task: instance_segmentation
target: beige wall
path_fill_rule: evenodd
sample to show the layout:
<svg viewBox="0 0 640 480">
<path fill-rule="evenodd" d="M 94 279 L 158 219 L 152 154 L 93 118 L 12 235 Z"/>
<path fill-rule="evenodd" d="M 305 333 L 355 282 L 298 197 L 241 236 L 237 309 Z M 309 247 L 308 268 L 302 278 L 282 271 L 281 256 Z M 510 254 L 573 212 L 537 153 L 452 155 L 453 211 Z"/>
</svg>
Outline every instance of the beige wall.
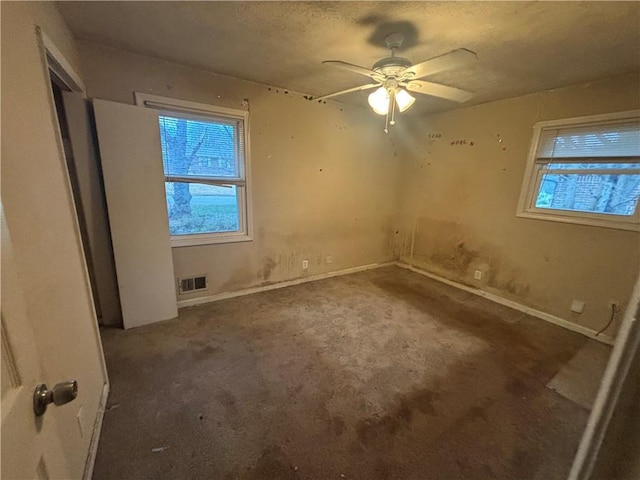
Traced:
<svg viewBox="0 0 640 480">
<path fill-rule="evenodd" d="M 47 72 L 38 45 L 35 26 L 39 25 L 74 67 L 79 70 L 79 58 L 72 36 L 52 3 L 1 2 L 2 54 L 1 58 L 2 138 L 2 202 L 13 240 L 17 266 L 24 288 L 29 317 L 33 324 L 44 375 L 41 380 L 51 385 L 66 379 L 77 379 L 79 384 L 78 398 L 66 408 L 58 408 L 54 414 L 62 436 L 60 442 L 67 456 L 66 461 L 74 479 L 82 475 L 103 385 L 106 381 L 93 306 L 67 174 L 56 125 Z M 81 406 L 84 436 L 80 436 L 77 415 Z"/>
<path fill-rule="evenodd" d="M 80 49 L 88 92 L 91 97 L 127 103 L 134 103 L 133 91 L 137 91 L 240 109 L 244 98 L 250 101 L 250 136 L 254 240 L 250 242 L 174 248 L 173 253 L 176 277 L 207 273 L 209 277 L 209 291 L 179 296 L 179 300 L 231 291 L 364 265 L 393 260 L 393 217 L 397 209 L 397 188 L 398 162 L 392 136 L 383 134 L 383 120 L 362 108 L 309 102 L 300 95 L 260 85 L 80 41 Z M 302 259 L 309 259 L 308 273 L 302 270 Z M 332 256 L 332 264 L 325 264 L 327 254 Z"/>
<path fill-rule="evenodd" d="M 395 256 L 403 261 L 455 281 L 474 286 L 595 330 L 605 325 L 610 317 L 609 300 L 627 302 L 638 271 L 640 252 L 640 234 L 633 232 L 520 218 L 515 215 L 534 124 L 539 121 L 634 109 L 640 106 L 639 77 L 630 75 L 574 87 L 520 97 L 415 119 L 411 132 L 403 146 L 401 215 L 397 220 L 401 233 Z M 572 298 L 587 302 L 582 315 L 569 312 Z M 480 282 L 473 279 L 474 269 L 482 269 L 486 274 Z M 616 324 L 606 332 L 612 335 L 617 328 Z M 455 140 L 466 140 L 466 144 L 456 145 Z"/>
</svg>

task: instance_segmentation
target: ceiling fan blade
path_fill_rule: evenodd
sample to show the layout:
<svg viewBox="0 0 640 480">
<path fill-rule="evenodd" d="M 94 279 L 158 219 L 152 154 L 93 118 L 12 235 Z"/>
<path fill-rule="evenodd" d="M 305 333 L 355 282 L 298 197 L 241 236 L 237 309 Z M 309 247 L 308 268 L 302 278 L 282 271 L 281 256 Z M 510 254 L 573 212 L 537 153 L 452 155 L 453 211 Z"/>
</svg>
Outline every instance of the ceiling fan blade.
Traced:
<svg viewBox="0 0 640 480">
<path fill-rule="evenodd" d="M 321 63 L 333 65 L 362 75 L 368 76 L 375 79 L 384 79 L 384 76 L 372 70 L 352 64 L 346 62 L 333 60 L 326 60 Z"/>
<path fill-rule="evenodd" d="M 373 84 L 368 84 L 337 92 L 319 97 L 314 97 L 313 100 L 318 100 L 320 101 L 337 96 L 353 92 L 358 91 L 379 87 L 381 85 L 378 83 L 371 83 Z"/>
<path fill-rule="evenodd" d="M 401 85 L 406 87 L 409 91 L 443 98 L 459 102 L 464 102 L 472 98 L 473 94 L 472 92 L 467 91 L 453 87 L 426 81 L 418 80 L 413 80 L 405 83 L 401 83 Z"/>
<path fill-rule="evenodd" d="M 425 61 L 409 67 L 402 72 L 402 76 L 410 80 L 417 79 L 446 70 L 452 69 L 473 63 L 477 58 L 476 54 L 469 50 L 462 48 Z"/>
</svg>

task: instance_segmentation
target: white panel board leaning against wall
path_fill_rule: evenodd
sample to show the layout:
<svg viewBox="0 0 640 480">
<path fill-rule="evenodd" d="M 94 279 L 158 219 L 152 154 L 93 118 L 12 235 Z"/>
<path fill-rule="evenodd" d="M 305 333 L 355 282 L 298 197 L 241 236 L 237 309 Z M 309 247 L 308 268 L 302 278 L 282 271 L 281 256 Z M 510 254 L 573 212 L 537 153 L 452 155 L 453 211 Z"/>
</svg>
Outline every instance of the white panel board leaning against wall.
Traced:
<svg viewBox="0 0 640 480">
<path fill-rule="evenodd" d="M 158 123 L 158 111 L 102 100 L 94 100 L 94 108 L 113 246 L 123 317 L 124 328 L 129 328 L 177 317 L 176 293 L 164 188 L 164 177 Z"/>
</svg>

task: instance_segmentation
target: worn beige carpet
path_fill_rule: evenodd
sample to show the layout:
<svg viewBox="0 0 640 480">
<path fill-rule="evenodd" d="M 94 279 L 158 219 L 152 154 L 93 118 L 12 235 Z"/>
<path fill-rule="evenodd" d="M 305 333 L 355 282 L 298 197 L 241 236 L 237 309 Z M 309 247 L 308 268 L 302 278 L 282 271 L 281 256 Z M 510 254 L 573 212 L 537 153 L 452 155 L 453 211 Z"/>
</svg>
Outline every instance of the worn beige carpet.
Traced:
<svg viewBox="0 0 640 480">
<path fill-rule="evenodd" d="M 128 331 L 104 330 L 102 334 L 111 387 L 93 478 L 97 479 L 565 479 L 589 413 L 587 409 L 545 386 L 588 340 L 578 335 L 395 266 L 183 309 L 177 319 Z"/>
</svg>

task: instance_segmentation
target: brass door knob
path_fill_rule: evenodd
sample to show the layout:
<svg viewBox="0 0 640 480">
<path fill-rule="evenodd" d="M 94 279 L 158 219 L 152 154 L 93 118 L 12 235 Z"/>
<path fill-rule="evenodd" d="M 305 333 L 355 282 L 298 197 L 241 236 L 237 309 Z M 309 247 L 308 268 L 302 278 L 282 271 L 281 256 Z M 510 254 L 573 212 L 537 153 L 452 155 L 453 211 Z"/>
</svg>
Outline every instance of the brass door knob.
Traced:
<svg viewBox="0 0 640 480">
<path fill-rule="evenodd" d="M 78 389 L 77 381 L 73 380 L 69 381 L 61 382 L 55 385 L 52 390 L 48 390 L 47 384 L 41 384 L 37 386 L 34 392 L 33 406 L 35 415 L 40 416 L 45 413 L 49 404 L 52 403 L 59 406 L 70 402 L 76 398 Z"/>
</svg>

